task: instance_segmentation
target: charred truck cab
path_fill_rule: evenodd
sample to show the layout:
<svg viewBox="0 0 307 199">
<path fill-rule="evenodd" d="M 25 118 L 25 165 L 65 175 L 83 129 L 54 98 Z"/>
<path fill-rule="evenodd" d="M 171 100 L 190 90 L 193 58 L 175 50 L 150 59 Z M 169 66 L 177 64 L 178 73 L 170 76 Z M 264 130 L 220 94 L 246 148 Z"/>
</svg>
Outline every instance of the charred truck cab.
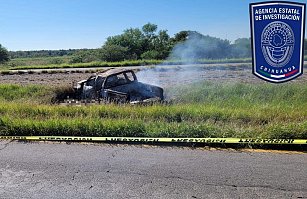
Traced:
<svg viewBox="0 0 307 199">
<path fill-rule="evenodd" d="M 108 102 L 112 102 L 125 103 L 127 102 L 134 103 L 153 100 L 157 101 L 160 100 L 164 100 L 163 89 L 160 87 L 143 83 L 138 81 L 136 76 L 133 70 L 121 69 L 111 69 L 104 72 L 94 75 L 92 75 L 89 79 L 80 81 L 77 84 L 74 88 L 77 95 L 79 99 L 100 100 L 104 100 Z"/>
</svg>

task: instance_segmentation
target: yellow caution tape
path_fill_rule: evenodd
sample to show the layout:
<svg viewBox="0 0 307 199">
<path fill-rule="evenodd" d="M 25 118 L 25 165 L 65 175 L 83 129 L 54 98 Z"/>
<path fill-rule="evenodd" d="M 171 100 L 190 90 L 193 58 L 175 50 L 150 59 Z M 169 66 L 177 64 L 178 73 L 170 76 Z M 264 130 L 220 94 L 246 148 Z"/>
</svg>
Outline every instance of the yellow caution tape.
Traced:
<svg viewBox="0 0 307 199">
<path fill-rule="evenodd" d="M 236 138 L 157 138 L 135 137 L 86 137 L 64 136 L 0 136 L 0 140 L 18 140 L 41 141 L 67 141 L 90 142 L 131 142 L 154 143 L 198 143 L 233 144 L 288 144 L 303 145 L 307 144 L 307 139 L 268 139 Z"/>
</svg>

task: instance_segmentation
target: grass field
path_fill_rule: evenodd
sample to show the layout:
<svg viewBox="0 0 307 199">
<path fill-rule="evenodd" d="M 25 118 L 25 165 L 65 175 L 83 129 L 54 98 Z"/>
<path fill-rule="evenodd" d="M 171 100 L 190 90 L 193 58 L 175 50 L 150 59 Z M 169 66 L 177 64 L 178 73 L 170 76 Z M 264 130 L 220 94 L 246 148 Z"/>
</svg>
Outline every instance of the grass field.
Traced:
<svg viewBox="0 0 307 199">
<path fill-rule="evenodd" d="M 238 83 L 224 84 L 205 82 L 203 83 L 177 88 L 172 88 L 166 91 L 173 100 L 172 104 L 165 105 L 159 104 L 148 106 L 116 105 L 112 104 L 106 105 L 97 105 L 77 107 L 73 106 L 61 106 L 49 103 L 54 99 L 56 90 L 38 86 L 32 86 L 0 85 L 0 135 L 60 135 L 83 136 L 135 136 L 158 137 L 231 137 L 266 138 L 307 138 L 307 85 L 292 83 L 279 85 L 267 84 L 246 84 Z"/>
<path fill-rule="evenodd" d="M 10 60 L 8 63 L 0 65 L 0 70 L 11 70 L 34 69 L 49 69 L 72 68 L 80 68 L 103 67 L 116 67 L 131 66 L 152 65 L 156 65 L 164 63 L 169 65 L 176 64 L 194 63 L 203 64 L 227 63 L 251 63 L 251 58 L 222 59 L 218 60 L 188 60 L 180 61 L 172 60 L 168 61 L 158 60 L 130 60 L 118 62 L 100 62 L 78 63 L 70 63 L 71 56 L 61 56 L 59 57 L 49 57 L 27 58 L 18 58 Z M 304 56 L 304 60 L 307 61 L 307 56 Z"/>
<path fill-rule="evenodd" d="M 210 60 L 185 60 L 181 61 L 173 60 L 166 61 L 160 60 L 130 60 L 118 62 L 101 62 L 79 63 L 69 63 L 69 57 L 46 57 L 44 58 L 25 58 L 21 59 L 21 58 L 12 60 L 7 64 L 0 67 L 2 69 L 8 70 L 8 69 L 12 70 L 33 69 L 50 69 L 73 68 L 81 68 L 104 67 L 116 67 L 131 66 L 154 65 L 163 64 L 172 65 L 190 63 L 206 64 L 219 63 L 248 63 L 252 60 L 248 58 L 236 59 L 232 59 Z"/>
<path fill-rule="evenodd" d="M 43 65 L 47 65 L 54 64 L 54 65 L 58 64 L 69 63 L 71 56 L 60 56 L 56 57 L 45 57 L 27 58 L 16 58 L 11 60 L 6 64 L 12 67 L 21 66 L 26 66 Z"/>
</svg>

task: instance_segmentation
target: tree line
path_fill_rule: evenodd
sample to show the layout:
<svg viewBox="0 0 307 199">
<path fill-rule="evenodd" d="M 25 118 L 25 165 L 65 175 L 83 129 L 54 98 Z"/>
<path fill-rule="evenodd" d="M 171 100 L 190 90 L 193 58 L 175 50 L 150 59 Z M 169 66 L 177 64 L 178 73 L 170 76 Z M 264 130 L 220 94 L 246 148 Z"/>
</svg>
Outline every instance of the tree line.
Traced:
<svg viewBox="0 0 307 199">
<path fill-rule="evenodd" d="M 24 51 L 9 51 L 9 55 L 11 59 L 20 58 L 29 58 L 46 57 L 51 57 L 64 56 L 68 56 L 72 55 L 80 49 L 72 49 L 64 50 L 60 49 L 62 50 L 42 50 Z"/>
<path fill-rule="evenodd" d="M 168 58 L 173 59 L 213 59 L 236 58 L 243 58 L 251 56 L 250 43 L 250 39 L 246 38 L 237 39 L 233 44 L 228 40 L 218 38 L 205 35 L 195 31 L 180 31 L 172 37 L 168 34 L 167 30 L 158 30 L 158 26 L 154 24 L 148 23 L 141 28 L 131 28 L 124 30 L 122 34 L 108 37 L 105 43 L 101 48 L 90 51 L 80 51 L 73 55 L 77 62 L 86 62 L 91 60 L 112 61 L 134 60 L 145 59 L 150 59 L 163 60 Z"/>
<path fill-rule="evenodd" d="M 47 57 L 66 56 L 71 56 L 70 63 L 79 63 L 97 61 L 119 61 L 128 60 L 151 59 L 163 60 L 168 58 L 177 60 L 180 59 L 215 59 L 238 58 L 251 58 L 251 43 L 250 38 L 239 38 L 232 43 L 228 40 L 205 35 L 195 31 L 180 31 L 172 37 L 168 34 L 167 30 L 159 30 L 157 25 L 150 23 L 148 23 L 140 28 L 131 28 L 124 30 L 122 34 L 108 37 L 102 47 L 97 49 L 80 49 L 58 50 L 23 51 L 7 51 L 4 47 L 0 45 L 0 62 L 5 62 L 10 59 L 19 58 Z M 307 41 L 305 38 L 305 45 L 307 48 Z"/>
</svg>

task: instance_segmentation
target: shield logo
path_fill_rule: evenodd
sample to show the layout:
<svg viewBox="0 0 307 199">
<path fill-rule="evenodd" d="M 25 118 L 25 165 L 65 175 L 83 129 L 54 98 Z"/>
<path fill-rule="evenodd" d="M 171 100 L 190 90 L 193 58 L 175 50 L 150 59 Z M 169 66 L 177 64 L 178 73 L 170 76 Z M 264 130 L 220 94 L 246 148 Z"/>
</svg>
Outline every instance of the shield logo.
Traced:
<svg viewBox="0 0 307 199">
<path fill-rule="evenodd" d="M 250 3 L 250 20 L 251 28 L 252 50 L 253 74 L 260 78 L 270 82 L 277 83 L 285 82 L 294 79 L 303 73 L 304 55 L 305 16 L 306 4 L 301 3 L 287 2 L 283 1 L 279 2 L 270 2 Z"/>
</svg>

